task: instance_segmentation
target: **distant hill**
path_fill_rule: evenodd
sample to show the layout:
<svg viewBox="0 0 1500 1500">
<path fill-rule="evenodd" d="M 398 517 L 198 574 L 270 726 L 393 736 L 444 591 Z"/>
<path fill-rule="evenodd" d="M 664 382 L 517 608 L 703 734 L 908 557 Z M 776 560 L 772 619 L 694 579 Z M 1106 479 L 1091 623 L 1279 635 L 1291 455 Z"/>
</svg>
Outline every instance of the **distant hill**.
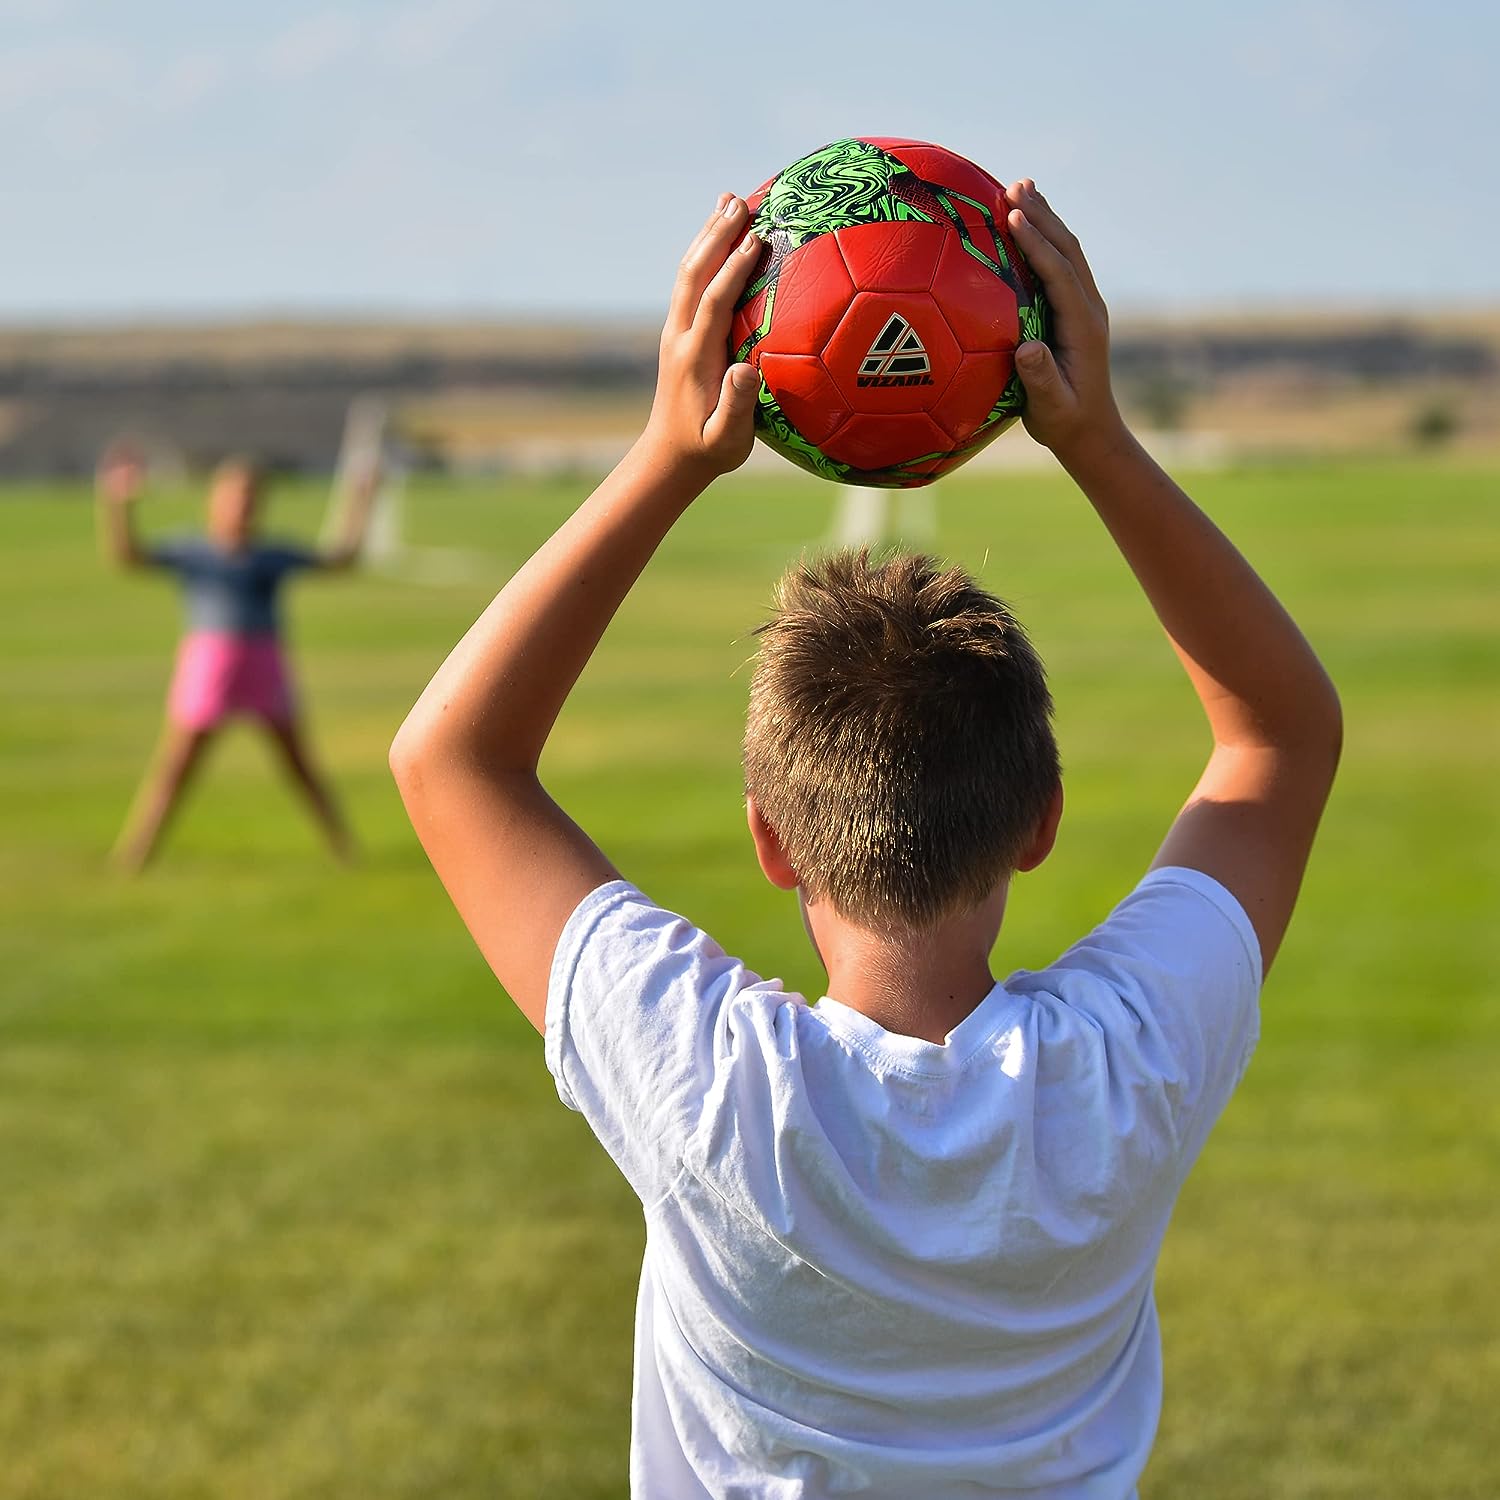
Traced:
<svg viewBox="0 0 1500 1500">
<path fill-rule="evenodd" d="M 649 394 L 655 363 L 655 330 L 635 324 L 268 322 L 97 328 L 0 328 L 0 478 L 87 473 L 102 445 L 127 430 L 185 467 L 202 466 L 229 451 L 249 449 L 282 466 L 317 471 L 333 466 L 349 404 L 360 396 L 377 395 L 389 404 L 413 457 L 429 464 L 503 462 L 508 446 L 544 428 L 594 433 L 635 423 Z M 1114 364 L 1123 399 L 1151 426 L 1211 426 L 1255 441 L 1243 418 L 1257 412 L 1268 439 L 1303 429 L 1306 442 L 1373 441 L 1405 430 L 1500 435 L 1500 310 L 1423 317 L 1283 312 L 1180 319 L 1125 319 L 1114 331 Z"/>
</svg>

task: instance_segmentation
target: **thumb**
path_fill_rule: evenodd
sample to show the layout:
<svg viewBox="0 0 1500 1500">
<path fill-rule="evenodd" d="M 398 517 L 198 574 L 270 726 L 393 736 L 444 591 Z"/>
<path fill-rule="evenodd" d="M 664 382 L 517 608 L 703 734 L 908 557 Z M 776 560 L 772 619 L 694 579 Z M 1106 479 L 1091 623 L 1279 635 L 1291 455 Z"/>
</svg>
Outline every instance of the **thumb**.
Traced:
<svg viewBox="0 0 1500 1500">
<path fill-rule="evenodd" d="M 1051 351 L 1047 345 L 1037 340 L 1031 340 L 1020 344 L 1015 353 L 1016 368 L 1026 392 L 1028 403 L 1044 410 L 1058 401 L 1064 394 L 1064 384 Z"/>
<path fill-rule="evenodd" d="M 754 438 L 754 415 L 760 384 L 759 373 L 748 363 L 737 363 L 729 366 L 724 375 L 718 404 L 703 428 L 704 444 L 717 452 L 734 467 L 738 466 L 748 454 Z"/>
</svg>

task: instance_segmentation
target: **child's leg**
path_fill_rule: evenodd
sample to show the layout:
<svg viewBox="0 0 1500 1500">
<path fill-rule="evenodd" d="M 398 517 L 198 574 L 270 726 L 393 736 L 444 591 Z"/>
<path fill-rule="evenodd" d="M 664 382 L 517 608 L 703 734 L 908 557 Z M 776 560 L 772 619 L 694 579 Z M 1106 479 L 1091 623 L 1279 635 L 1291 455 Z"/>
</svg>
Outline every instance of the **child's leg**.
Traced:
<svg viewBox="0 0 1500 1500">
<path fill-rule="evenodd" d="M 352 838 L 332 794 L 312 763 L 301 727 L 295 719 L 279 720 L 265 719 L 268 732 L 281 751 L 289 776 L 304 795 L 335 856 L 343 862 L 350 862 L 354 855 Z"/>
<path fill-rule="evenodd" d="M 127 871 L 136 872 L 143 868 L 155 852 L 167 824 L 197 768 L 214 732 L 210 728 L 188 727 L 168 721 L 159 750 L 143 781 L 114 850 L 114 857 Z"/>
</svg>

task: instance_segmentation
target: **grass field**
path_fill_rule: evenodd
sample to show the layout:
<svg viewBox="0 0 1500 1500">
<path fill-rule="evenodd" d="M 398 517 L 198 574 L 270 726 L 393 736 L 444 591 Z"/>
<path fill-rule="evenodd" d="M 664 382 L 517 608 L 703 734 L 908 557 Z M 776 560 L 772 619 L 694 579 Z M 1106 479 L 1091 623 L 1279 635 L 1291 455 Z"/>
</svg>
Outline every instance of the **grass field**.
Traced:
<svg viewBox="0 0 1500 1500">
<path fill-rule="evenodd" d="M 358 870 L 332 869 L 248 729 L 225 739 L 157 868 L 130 883 L 103 862 L 157 727 L 177 608 L 161 581 L 108 575 L 96 561 L 83 491 L 41 489 L 0 494 L 0 1445 L 0 1498 L 623 1497 L 632 1309 L 641 1235 L 633 1200 L 579 1120 L 559 1105 L 534 1036 L 491 982 L 415 846 L 384 767 L 389 736 L 433 667 L 488 597 L 484 587 L 435 590 L 378 578 L 302 582 L 290 602 L 316 733 L 365 845 Z M 1279 588 L 1324 655 L 1345 697 L 1347 758 L 1296 923 L 1269 987 L 1260 1053 L 1182 1197 L 1158 1277 L 1168 1369 L 1165 1417 L 1144 1493 L 1148 1497 L 1488 1497 L 1500 1492 L 1500 1288 L 1500 1002 L 1497 998 L 1500 474 L 1477 469 L 1374 466 L 1249 470 L 1202 477 L 1194 489 Z M 685 520 L 630 601 L 563 719 L 546 767 L 549 784 L 628 874 L 766 972 L 818 991 L 793 905 L 754 876 L 740 810 L 737 755 L 748 634 L 782 562 L 826 527 L 832 491 L 789 478 L 781 487 L 726 482 Z M 1190 697 L 1144 606 L 1081 499 L 1045 473 L 949 484 L 941 494 L 941 545 L 1015 602 L 1052 666 L 1070 800 L 1057 855 L 1018 887 L 998 966 L 1037 965 L 1104 912 L 1141 872 L 1206 748 Z M 418 540 L 484 551 L 497 585 L 579 496 L 570 488 L 432 485 L 409 506 Z M 271 519 L 296 534 L 315 530 L 322 500 L 308 489 L 278 497 Z M 189 496 L 146 505 L 148 530 L 190 520 Z"/>
</svg>

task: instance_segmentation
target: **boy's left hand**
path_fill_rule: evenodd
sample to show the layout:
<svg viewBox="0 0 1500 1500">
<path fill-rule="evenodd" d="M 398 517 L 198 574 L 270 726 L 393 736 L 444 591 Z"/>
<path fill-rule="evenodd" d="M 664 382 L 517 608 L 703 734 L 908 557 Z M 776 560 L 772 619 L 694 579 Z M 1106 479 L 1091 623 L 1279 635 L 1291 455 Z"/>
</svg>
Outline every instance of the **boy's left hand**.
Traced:
<svg viewBox="0 0 1500 1500">
<path fill-rule="evenodd" d="M 738 468 L 748 457 L 754 438 L 753 416 L 760 379 L 752 365 L 728 363 L 727 344 L 733 310 L 763 246 L 748 230 L 750 216 L 744 200 L 726 193 L 682 259 L 661 339 L 657 389 L 645 437 L 655 454 L 668 466 L 693 471 L 706 481 Z"/>
</svg>

